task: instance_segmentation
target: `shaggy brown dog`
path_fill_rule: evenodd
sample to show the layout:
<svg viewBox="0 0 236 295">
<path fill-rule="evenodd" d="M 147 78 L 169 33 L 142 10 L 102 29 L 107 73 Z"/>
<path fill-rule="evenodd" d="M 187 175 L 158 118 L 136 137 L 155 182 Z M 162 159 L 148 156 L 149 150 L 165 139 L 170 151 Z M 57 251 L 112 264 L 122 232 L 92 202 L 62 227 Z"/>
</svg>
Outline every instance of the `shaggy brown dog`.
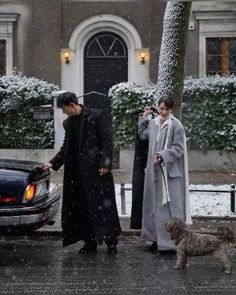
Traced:
<svg viewBox="0 0 236 295">
<path fill-rule="evenodd" d="M 187 256 L 192 256 L 207 255 L 211 254 L 218 258 L 223 266 L 225 273 L 231 273 L 231 264 L 229 258 L 229 243 L 234 240 L 234 236 L 233 232 L 230 228 L 226 227 L 219 227 L 216 235 L 210 234 L 196 233 L 192 231 L 188 231 L 184 222 L 179 218 L 172 218 L 166 225 L 166 229 L 171 235 L 172 240 L 175 242 L 177 254 L 177 260 L 176 264 L 175 269 L 180 269 L 185 270 L 187 262 Z"/>
</svg>

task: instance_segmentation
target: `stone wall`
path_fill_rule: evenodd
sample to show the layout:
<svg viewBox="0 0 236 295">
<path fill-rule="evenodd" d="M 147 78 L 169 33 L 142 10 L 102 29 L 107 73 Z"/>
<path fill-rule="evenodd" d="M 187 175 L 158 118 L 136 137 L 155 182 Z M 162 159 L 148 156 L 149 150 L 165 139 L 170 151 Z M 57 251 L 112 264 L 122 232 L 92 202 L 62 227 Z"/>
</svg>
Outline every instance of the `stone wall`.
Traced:
<svg viewBox="0 0 236 295">
<path fill-rule="evenodd" d="M 218 150 L 208 151 L 195 151 L 193 150 L 188 152 L 188 157 L 189 171 L 204 171 L 208 170 L 221 171 L 236 171 L 236 152 L 216 151 Z M 134 150 L 121 150 L 120 155 L 120 169 L 131 172 L 132 170 L 134 154 Z"/>
<path fill-rule="evenodd" d="M 22 160 L 26 160 L 44 163 L 45 162 L 47 162 L 55 155 L 56 151 L 57 150 L 51 149 L 1 149 L 0 152 L 0 159 L 9 159 Z"/>
</svg>

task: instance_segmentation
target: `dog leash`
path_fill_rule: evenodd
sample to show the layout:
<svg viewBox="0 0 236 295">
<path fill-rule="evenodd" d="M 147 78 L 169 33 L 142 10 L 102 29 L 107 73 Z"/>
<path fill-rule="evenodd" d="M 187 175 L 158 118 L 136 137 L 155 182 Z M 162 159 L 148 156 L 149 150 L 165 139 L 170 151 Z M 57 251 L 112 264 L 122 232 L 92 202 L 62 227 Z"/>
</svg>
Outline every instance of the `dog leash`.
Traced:
<svg viewBox="0 0 236 295">
<path fill-rule="evenodd" d="M 167 191 L 167 184 L 165 176 L 162 165 L 160 163 L 160 167 L 162 174 L 164 183 L 166 191 Z M 169 213 L 171 220 L 173 217 L 172 216 L 170 206 L 168 201 L 167 204 L 167 205 Z"/>
</svg>

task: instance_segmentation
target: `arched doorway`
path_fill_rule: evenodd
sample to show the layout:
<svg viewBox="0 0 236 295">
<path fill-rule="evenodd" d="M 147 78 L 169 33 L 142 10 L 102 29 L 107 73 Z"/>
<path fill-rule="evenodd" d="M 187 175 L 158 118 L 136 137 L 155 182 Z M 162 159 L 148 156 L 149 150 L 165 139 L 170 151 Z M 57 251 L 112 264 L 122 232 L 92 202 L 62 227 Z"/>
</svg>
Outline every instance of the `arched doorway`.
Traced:
<svg viewBox="0 0 236 295">
<path fill-rule="evenodd" d="M 128 49 L 124 40 L 116 33 L 108 31 L 101 31 L 90 38 L 87 42 L 84 49 L 84 104 L 89 107 L 93 107 L 99 109 L 101 108 L 111 125 L 111 103 L 108 97 L 108 90 L 114 85 L 119 83 L 128 81 Z M 118 155 L 118 151 L 114 151 L 113 167 L 117 167 Z"/>
<path fill-rule="evenodd" d="M 117 33 L 106 31 L 102 31 L 92 36 L 85 45 L 84 52 L 84 104 L 88 106 L 105 110 L 109 112 L 110 108 L 110 104 L 108 100 L 108 94 L 109 88 L 118 83 L 128 81 L 128 50 L 125 42 Z M 91 92 L 95 92 L 87 96 L 86 94 Z M 105 94 L 100 96 L 98 93 Z"/>
<path fill-rule="evenodd" d="M 112 32 L 99 32 L 99 33 L 91 37 L 88 41 L 85 47 L 84 52 L 84 93 L 92 91 L 97 91 L 102 93 L 107 94 L 110 87 L 120 82 L 124 82 L 128 80 L 128 52 L 127 47 L 124 41 L 121 37 L 116 34 Z"/>
<path fill-rule="evenodd" d="M 142 65 L 138 56 L 139 51 L 142 49 L 142 43 L 139 34 L 133 25 L 132 25 L 124 19 L 118 16 L 106 14 L 102 14 L 100 15 L 92 16 L 81 23 L 76 27 L 71 36 L 69 43 L 69 50 L 71 50 L 71 62 L 68 64 L 62 62 L 61 88 L 75 92 L 80 98 L 80 103 L 84 103 L 83 96 L 84 92 L 84 56 L 85 48 L 91 38 L 97 34 L 104 32 L 112 32 L 118 35 L 125 43 L 128 49 L 127 58 L 128 58 L 127 81 L 141 84 L 149 81 L 149 61 Z M 62 53 L 66 50 L 67 49 L 63 49 Z"/>
<path fill-rule="evenodd" d="M 102 32 L 107 32 L 109 27 L 109 33 L 112 32 L 120 37 L 124 42 L 128 48 L 127 59 L 127 68 L 128 76 L 125 81 L 134 82 L 138 84 L 150 81 L 149 80 L 149 62 L 145 63 L 145 65 L 141 64 L 139 59 L 137 59 L 137 52 L 143 47 L 139 33 L 133 25 L 119 16 L 107 14 L 99 14 L 101 15 L 96 15 L 89 18 L 80 23 L 74 30 L 69 41 L 69 47 L 61 50 L 61 54 L 69 49 L 71 52 L 71 60 L 69 64 L 66 64 L 62 58 L 61 71 L 61 88 L 62 90 L 75 92 L 78 97 L 80 97 L 79 102 L 84 104 L 84 98 L 83 94 L 87 92 L 84 88 L 84 72 L 86 72 L 84 62 L 84 56 L 85 48 L 94 36 Z M 59 134 L 56 146 L 59 148 L 63 141 L 64 135 L 62 131 L 59 131 L 63 134 Z M 59 113 L 59 119 L 54 123 L 58 126 L 61 126 L 62 120 L 65 118 Z M 63 129 L 59 128 L 57 129 L 61 130 Z"/>
</svg>

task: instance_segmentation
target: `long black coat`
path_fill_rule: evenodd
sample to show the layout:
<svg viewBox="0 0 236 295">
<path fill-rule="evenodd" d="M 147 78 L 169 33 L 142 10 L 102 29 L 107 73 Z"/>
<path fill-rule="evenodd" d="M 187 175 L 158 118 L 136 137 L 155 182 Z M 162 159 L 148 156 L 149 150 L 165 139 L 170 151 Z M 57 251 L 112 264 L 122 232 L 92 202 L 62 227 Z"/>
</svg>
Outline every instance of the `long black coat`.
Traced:
<svg viewBox="0 0 236 295">
<path fill-rule="evenodd" d="M 64 163 L 63 201 L 62 206 L 62 222 L 63 246 L 71 244 L 83 239 L 86 235 L 87 217 L 83 218 L 80 205 L 78 207 L 78 199 L 84 199 L 86 204 L 87 210 L 99 245 L 104 241 L 115 238 L 119 235 L 121 231 L 116 204 L 113 177 L 111 172 L 112 158 L 112 133 L 110 124 L 107 123 L 102 111 L 83 107 L 81 115 L 80 123 L 77 128 L 79 136 L 79 147 L 76 153 L 73 146 L 74 140 L 73 118 L 67 118 L 63 123 L 65 130 L 65 136 L 63 144 L 60 150 L 51 161 L 54 170 L 58 170 Z M 98 168 L 109 168 L 109 173 L 100 177 L 98 172 Z M 76 188 L 76 183 L 81 183 L 83 187 L 84 196 L 78 196 L 82 191 Z M 75 168 L 78 172 L 79 176 L 78 182 L 74 172 Z"/>
<path fill-rule="evenodd" d="M 147 164 L 148 146 L 148 140 L 141 140 L 138 134 L 139 133 L 136 134 L 135 149 L 132 178 L 132 202 L 131 219 L 130 228 L 135 229 L 141 229 L 142 225 L 142 215 L 143 201 L 144 181 L 145 175 L 144 168 L 145 170 Z"/>
</svg>

